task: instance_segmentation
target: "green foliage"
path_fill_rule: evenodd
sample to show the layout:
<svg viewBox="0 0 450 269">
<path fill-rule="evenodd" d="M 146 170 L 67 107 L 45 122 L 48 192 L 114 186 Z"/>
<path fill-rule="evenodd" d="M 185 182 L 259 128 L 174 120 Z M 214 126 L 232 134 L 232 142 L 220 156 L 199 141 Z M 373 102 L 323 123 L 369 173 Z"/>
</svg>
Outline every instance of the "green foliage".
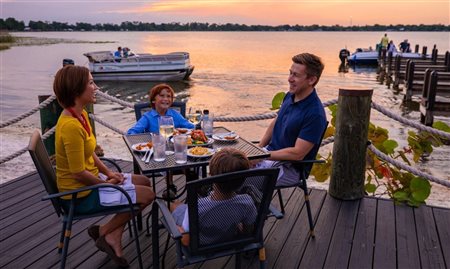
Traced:
<svg viewBox="0 0 450 269">
<path fill-rule="evenodd" d="M 0 34 L 0 43 L 11 43 L 15 42 L 15 38 L 9 34 Z"/>
<path fill-rule="evenodd" d="M 429 196 L 431 191 L 431 185 L 426 179 L 414 176 L 411 172 L 403 172 L 393 165 L 380 159 L 369 150 L 366 157 L 366 178 L 365 191 L 369 194 L 375 195 L 377 191 L 381 187 L 386 190 L 381 194 L 386 194 L 399 203 L 405 203 L 411 206 L 417 207 L 425 202 Z M 443 139 L 435 135 L 422 131 L 418 132 L 408 131 L 408 146 L 400 149 L 396 140 L 389 139 L 389 130 L 369 123 L 368 134 L 368 140 L 379 150 L 394 159 L 400 159 L 408 165 L 412 163 L 417 163 L 422 158 L 428 156 L 433 152 L 433 148 L 443 145 Z M 326 158 L 318 154 L 317 158 L 325 160 L 325 164 L 315 164 L 310 173 L 320 182 L 326 181 L 331 176 L 332 160 L 332 155 L 330 152 Z M 325 137 L 333 135 L 335 130 L 337 109 L 337 105 L 333 105 L 328 107 L 332 114 L 331 125 L 327 129 Z M 450 133 L 450 127 L 444 123 L 438 121 L 433 124 L 434 128 Z"/>
<path fill-rule="evenodd" d="M 280 108 L 286 94 L 283 92 L 278 92 L 274 97 L 272 101 L 272 106 L 271 110 L 276 110 Z"/>
</svg>

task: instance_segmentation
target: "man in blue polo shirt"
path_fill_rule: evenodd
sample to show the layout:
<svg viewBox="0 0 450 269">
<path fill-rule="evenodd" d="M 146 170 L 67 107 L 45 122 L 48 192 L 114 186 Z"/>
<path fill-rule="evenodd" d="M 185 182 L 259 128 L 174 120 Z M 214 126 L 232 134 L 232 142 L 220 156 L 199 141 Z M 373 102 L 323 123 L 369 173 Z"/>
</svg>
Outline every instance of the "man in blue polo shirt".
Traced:
<svg viewBox="0 0 450 269">
<path fill-rule="evenodd" d="M 277 161 L 312 159 L 315 158 L 313 149 L 319 147 L 322 134 L 327 124 L 326 115 L 321 101 L 316 93 L 315 86 L 318 82 L 322 73 L 324 66 L 320 58 L 310 53 L 304 53 L 296 55 L 292 59 L 293 63 L 289 71 L 289 90 L 284 99 L 277 116 L 270 124 L 260 142 L 259 146 L 264 147 L 269 151 L 270 155 L 269 159 L 257 163 L 255 167 L 268 167 L 275 166 Z M 298 182 L 298 173 L 288 163 L 281 166 L 277 186 L 282 186 Z"/>
</svg>

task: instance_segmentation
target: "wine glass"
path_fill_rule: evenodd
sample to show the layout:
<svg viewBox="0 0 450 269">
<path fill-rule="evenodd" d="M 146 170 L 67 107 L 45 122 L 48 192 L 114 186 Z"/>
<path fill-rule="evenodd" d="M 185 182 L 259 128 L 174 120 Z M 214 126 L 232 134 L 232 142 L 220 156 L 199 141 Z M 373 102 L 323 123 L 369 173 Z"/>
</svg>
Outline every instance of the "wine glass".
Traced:
<svg viewBox="0 0 450 269">
<path fill-rule="evenodd" d="M 198 124 L 200 123 L 202 114 L 200 109 L 196 109 L 191 107 L 189 110 L 189 112 L 187 114 L 187 119 L 197 127 Z"/>
<path fill-rule="evenodd" d="M 159 127 L 159 131 L 161 135 L 165 137 L 167 145 L 168 147 L 169 145 L 169 140 L 168 142 L 169 137 L 173 135 L 174 129 L 174 122 L 172 117 L 170 116 L 162 116 L 158 119 Z M 167 150 L 165 151 L 166 155 L 170 155 L 174 153 L 173 151 Z"/>
</svg>

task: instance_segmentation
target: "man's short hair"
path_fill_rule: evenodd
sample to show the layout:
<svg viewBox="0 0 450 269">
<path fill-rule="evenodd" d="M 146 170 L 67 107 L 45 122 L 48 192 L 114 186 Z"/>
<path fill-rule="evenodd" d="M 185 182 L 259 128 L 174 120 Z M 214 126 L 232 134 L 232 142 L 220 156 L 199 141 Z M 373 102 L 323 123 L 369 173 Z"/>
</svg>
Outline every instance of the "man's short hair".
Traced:
<svg viewBox="0 0 450 269">
<path fill-rule="evenodd" d="M 75 101 L 76 97 L 81 96 L 85 91 L 89 81 L 89 69 L 83 66 L 70 65 L 66 65 L 57 72 L 54 79 L 53 88 L 55 94 L 60 105 L 64 108 L 72 107 L 75 105 Z"/>
<path fill-rule="evenodd" d="M 297 64 L 301 64 L 306 66 L 306 73 L 308 77 L 314 76 L 318 78 L 317 79 L 316 83 L 312 86 L 315 86 L 318 82 L 320 78 L 324 68 L 324 65 L 320 57 L 317 56 L 313 54 L 307 53 L 302 53 L 292 57 L 292 61 Z"/>
</svg>

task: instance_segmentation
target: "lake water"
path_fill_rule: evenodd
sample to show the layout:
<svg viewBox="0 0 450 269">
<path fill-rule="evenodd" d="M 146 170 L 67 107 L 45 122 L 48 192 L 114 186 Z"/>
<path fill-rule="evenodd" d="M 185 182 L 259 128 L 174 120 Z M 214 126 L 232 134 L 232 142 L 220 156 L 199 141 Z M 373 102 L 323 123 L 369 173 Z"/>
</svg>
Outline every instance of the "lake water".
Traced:
<svg viewBox="0 0 450 269">
<path fill-rule="evenodd" d="M 360 47 L 374 47 L 384 33 L 380 32 L 69 32 L 51 33 L 15 33 L 13 35 L 73 39 L 87 41 L 110 41 L 115 43 L 77 43 L 15 47 L 1 52 L 1 119 L 5 121 L 29 110 L 37 105 L 37 95 L 52 94 L 53 76 L 61 66 L 63 58 L 71 58 L 79 65 L 87 65 L 87 60 L 82 54 L 86 52 L 101 50 L 114 50 L 119 46 L 125 46 L 137 53 L 163 53 L 175 51 L 188 51 L 195 69 L 190 80 L 186 82 L 170 83 L 175 89 L 179 99 L 187 101 L 187 107 L 207 108 L 217 116 L 242 116 L 268 112 L 274 93 L 287 90 L 287 77 L 292 55 L 309 51 L 322 57 L 326 67 L 317 88 L 322 101 L 336 99 L 339 88 L 358 86 L 374 89 L 373 100 L 387 108 L 410 119 L 419 121 L 418 107 L 401 105 L 403 96 L 376 82 L 375 68 L 363 68 L 349 69 L 349 73 L 339 73 L 338 51 L 346 46 L 351 52 Z M 25 147 L 32 129 L 40 127 L 38 113 L 10 127 L 2 129 L 1 142 L 1 157 L 6 156 Z M 429 53 L 435 43 L 441 54 L 450 49 L 450 33 L 388 32 L 388 36 L 397 44 L 408 38 L 412 47 L 416 45 L 427 46 Z M 148 91 L 154 84 L 146 82 L 110 82 L 98 84 L 106 92 L 129 102 L 146 100 Z M 133 111 L 99 98 L 99 102 L 95 106 L 95 113 L 121 130 L 127 130 L 135 121 Z M 442 179 L 450 179 L 449 151 L 448 146 L 436 150 L 428 161 L 421 163 L 418 167 Z M 131 159 L 119 134 L 97 125 L 98 139 L 108 156 L 114 155 L 124 159 Z M 391 136 L 402 145 L 406 145 L 406 134 L 410 129 L 372 110 L 371 120 L 376 124 L 388 129 Z M 216 123 L 231 128 L 249 140 L 258 140 L 270 121 L 265 120 L 245 123 Z M 0 166 L 2 170 L 1 180 L 6 181 L 33 169 L 27 153 Z M 437 118 L 449 124 L 449 118 Z"/>
</svg>

